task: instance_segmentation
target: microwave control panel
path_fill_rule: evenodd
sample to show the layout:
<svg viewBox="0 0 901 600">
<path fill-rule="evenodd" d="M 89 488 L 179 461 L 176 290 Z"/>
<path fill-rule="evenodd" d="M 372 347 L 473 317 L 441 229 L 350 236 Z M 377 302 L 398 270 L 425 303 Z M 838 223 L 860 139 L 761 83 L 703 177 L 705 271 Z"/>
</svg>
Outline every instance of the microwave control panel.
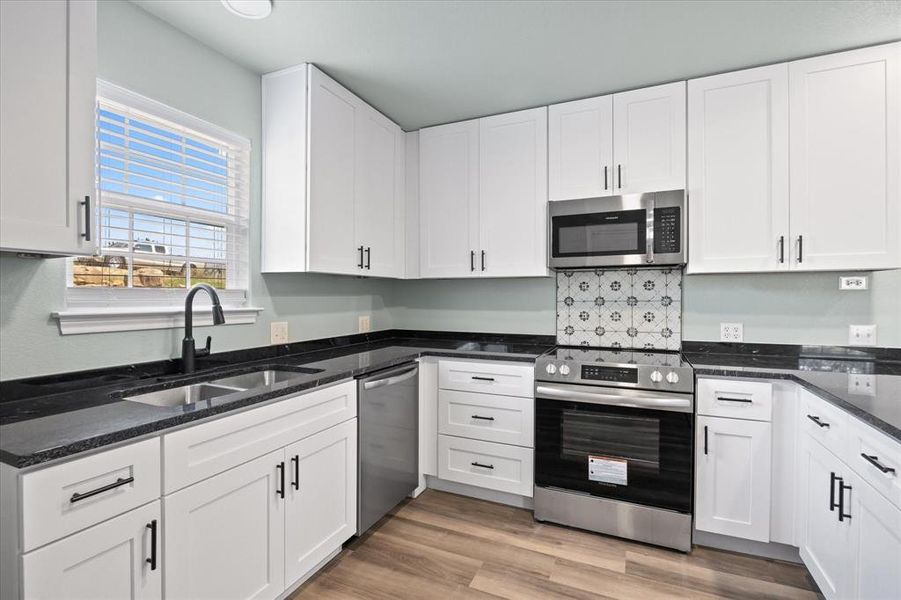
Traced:
<svg viewBox="0 0 901 600">
<path fill-rule="evenodd" d="M 681 252 L 681 208 L 674 206 L 655 209 L 654 214 L 654 236 L 653 245 L 655 254 L 668 254 Z"/>
</svg>

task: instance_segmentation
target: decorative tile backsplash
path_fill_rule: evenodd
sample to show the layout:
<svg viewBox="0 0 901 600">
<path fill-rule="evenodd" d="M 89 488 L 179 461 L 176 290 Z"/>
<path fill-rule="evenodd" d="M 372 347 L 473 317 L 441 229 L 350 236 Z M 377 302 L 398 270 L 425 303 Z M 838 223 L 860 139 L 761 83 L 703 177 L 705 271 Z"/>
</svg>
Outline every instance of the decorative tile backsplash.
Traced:
<svg viewBox="0 0 901 600">
<path fill-rule="evenodd" d="M 619 269 L 576 271 L 558 271 L 557 276 L 557 343 L 563 345 L 668 350 L 679 350 L 681 343 L 682 270 L 678 268 L 623 268 Z"/>
</svg>

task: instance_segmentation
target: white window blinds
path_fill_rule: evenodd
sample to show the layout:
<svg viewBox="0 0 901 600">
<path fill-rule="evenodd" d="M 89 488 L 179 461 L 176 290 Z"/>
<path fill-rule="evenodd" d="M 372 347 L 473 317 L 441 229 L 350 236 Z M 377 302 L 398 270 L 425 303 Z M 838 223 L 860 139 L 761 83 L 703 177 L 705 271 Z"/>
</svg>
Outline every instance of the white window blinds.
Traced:
<svg viewBox="0 0 901 600">
<path fill-rule="evenodd" d="M 101 256 L 73 259 L 69 286 L 77 288 L 184 288 L 202 281 L 222 290 L 246 290 L 248 277 L 249 141 L 201 120 L 118 87 L 103 83 L 98 86 L 97 128 L 97 183 L 99 195 L 97 231 Z"/>
</svg>

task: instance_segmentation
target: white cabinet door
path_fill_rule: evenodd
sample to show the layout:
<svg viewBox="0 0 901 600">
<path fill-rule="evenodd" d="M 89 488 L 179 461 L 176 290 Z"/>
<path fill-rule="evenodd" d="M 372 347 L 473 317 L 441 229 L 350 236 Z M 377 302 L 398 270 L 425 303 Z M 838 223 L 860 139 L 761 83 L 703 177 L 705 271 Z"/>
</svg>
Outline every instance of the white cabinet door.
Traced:
<svg viewBox="0 0 901 600">
<path fill-rule="evenodd" d="M 480 119 L 479 144 L 479 227 L 480 249 L 477 267 L 483 276 L 496 277 L 538 276 L 547 275 L 547 108 L 540 108 L 515 112 Z"/>
<path fill-rule="evenodd" d="M 856 569 L 848 569 L 850 587 L 847 591 L 847 597 L 865 600 L 876 600 L 901 598 L 901 508 L 893 505 L 868 484 L 855 477 L 850 491 L 846 490 L 846 499 L 850 495 L 850 512 L 855 531 L 854 540 L 856 555 L 848 564 L 857 565 Z"/>
<path fill-rule="evenodd" d="M 287 470 L 286 479 L 287 493 L 285 547 L 285 576 L 289 585 L 304 575 L 355 534 L 357 517 L 357 419 L 352 419 L 293 444 L 285 449 Z"/>
<path fill-rule="evenodd" d="M 87 232 L 86 211 L 96 208 L 94 159 L 95 149 L 96 59 L 96 2 L 55 0 L 51 2 L 13 0 L 0 3 L 0 126 L 0 249 L 4 250 L 67 255 L 92 254 L 96 243 L 82 235 Z"/>
<path fill-rule="evenodd" d="M 383 277 L 403 277 L 403 244 L 396 243 L 403 240 L 403 186 L 402 169 L 398 174 L 398 163 L 403 161 L 403 133 L 398 126 L 371 107 L 362 104 L 357 113 L 356 157 L 353 218 L 354 222 L 355 246 L 363 249 L 361 274 Z"/>
<path fill-rule="evenodd" d="M 24 555 L 22 559 L 23 577 L 23 598 L 27 600 L 56 600 L 62 598 L 77 600 L 149 600 L 162 598 L 161 514 L 159 500 L 151 503 Z"/>
<path fill-rule="evenodd" d="M 613 194 L 628 194 L 685 188 L 686 150 L 685 82 L 668 84 L 616 94 L 613 99 L 613 148 L 615 185 Z"/>
<path fill-rule="evenodd" d="M 548 106 L 548 179 L 549 201 L 605 196 L 612 194 L 613 144 L 613 96 L 609 95 Z"/>
<path fill-rule="evenodd" d="M 853 547 L 854 535 L 852 519 L 839 520 L 838 500 L 841 492 L 839 485 L 849 483 L 843 479 L 851 472 L 839 459 L 808 435 L 804 435 L 801 450 L 801 492 L 799 500 L 799 514 L 802 518 L 800 536 L 800 556 L 824 595 L 828 598 L 843 598 L 849 586 L 848 579 L 855 568 Z"/>
<path fill-rule="evenodd" d="M 693 273 L 774 271 L 788 269 L 790 264 L 788 149 L 788 65 L 780 64 L 688 81 L 688 133 L 689 253 L 688 270 Z"/>
<path fill-rule="evenodd" d="M 284 543 L 285 539 L 284 500 L 277 494 L 282 485 L 287 485 L 287 473 L 282 480 L 279 465 L 284 469 L 284 450 L 280 449 L 198 483 L 164 498 L 165 521 L 164 544 L 166 566 L 165 595 L 166 599 L 261 600 L 276 598 L 284 591 Z"/>
<path fill-rule="evenodd" d="M 901 133 L 901 96 L 898 91 L 901 80 L 901 42 L 802 60 L 789 63 L 790 94 L 791 231 L 797 250 L 795 268 L 807 270 L 890 268 L 901 265 L 899 231 L 900 211 L 899 184 Z"/>
<path fill-rule="evenodd" d="M 699 530 L 765 542 L 769 542 L 771 495 L 771 423 L 726 418 L 698 416 L 697 420 L 696 459 L 696 526 Z"/>
<path fill-rule="evenodd" d="M 358 113 L 361 107 L 361 101 L 339 84 L 314 67 L 310 67 L 308 118 L 309 143 L 308 152 L 308 264 L 311 271 L 345 274 L 359 274 L 359 253 L 354 245 L 355 163 L 355 141 Z"/>
<path fill-rule="evenodd" d="M 420 133 L 420 274 L 422 278 L 476 276 L 475 255 L 479 246 L 479 120 L 471 120 L 452 124 L 422 129 Z"/>
</svg>

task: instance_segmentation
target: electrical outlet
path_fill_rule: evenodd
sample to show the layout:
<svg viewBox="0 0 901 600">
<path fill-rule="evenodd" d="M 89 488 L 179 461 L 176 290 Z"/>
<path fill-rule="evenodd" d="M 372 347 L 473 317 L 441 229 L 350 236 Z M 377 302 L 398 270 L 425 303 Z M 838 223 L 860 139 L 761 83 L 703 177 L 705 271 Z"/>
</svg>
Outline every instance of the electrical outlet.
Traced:
<svg viewBox="0 0 901 600">
<path fill-rule="evenodd" d="M 369 315 L 360 315 L 358 321 L 358 333 L 365 333 L 370 332 L 371 328 L 371 323 Z"/>
<path fill-rule="evenodd" d="M 270 322 L 270 344 L 288 344 L 288 323 L 284 321 L 279 322 Z"/>
<path fill-rule="evenodd" d="M 743 323 L 721 323 L 720 325 L 721 329 L 720 340 L 724 342 L 743 342 Z"/>
<path fill-rule="evenodd" d="M 876 325 L 849 325 L 849 345 L 856 346 L 876 346 Z"/>
<path fill-rule="evenodd" d="M 865 276 L 840 276 L 840 290 L 868 290 L 868 278 Z"/>
<path fill-rule="evenodd" d="M 852 373 L 848 375 L 848 392 L 852 394 L 871 396 L 876 396 L 876 381 L 874 375 L 866 374 L 856 374 Z"/>
</svg>

